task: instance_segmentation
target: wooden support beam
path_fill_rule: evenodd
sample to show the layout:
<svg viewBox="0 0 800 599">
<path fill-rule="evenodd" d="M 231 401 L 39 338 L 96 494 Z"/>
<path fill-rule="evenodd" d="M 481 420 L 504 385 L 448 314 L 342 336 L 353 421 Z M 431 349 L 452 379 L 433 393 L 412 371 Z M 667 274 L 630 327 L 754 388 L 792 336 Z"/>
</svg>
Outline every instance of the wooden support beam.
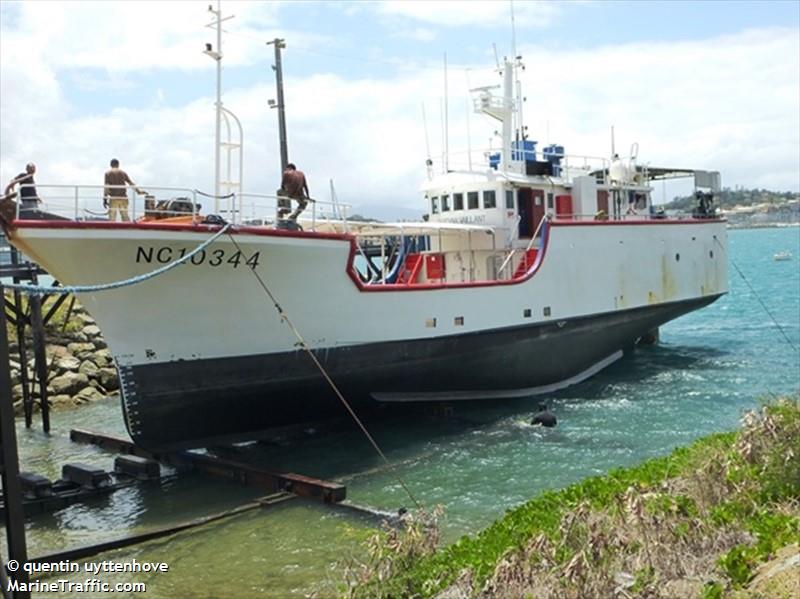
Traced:
<svg viewBox="0 0 800 599">
<path fill-rule="evenodd" d="M 66 294 L 61 294 L 56 297 L 55 302 L 51 305 L 47 312 L 44 316 L 42 320 L 44 325 L 48 324 L 54 315 L 67 298 L 69 296 Z M 43 305 L 50 296 L 51 295 L 47 295 L 43 298 L 42 303 Z"/>
<path fill-rule="evenodd" d="M 124 439 L 117 437 L 80 429 L 71 429 L 70 434 L 71 441 L 92 444 L 109 450 L 151 458 L 175 466 L 190 466 L 197 470 L 209 475 L 237 481 L 245 485 L 263 488 L 271 492 L 286 491 L 303 497 L 320 500 L 326 503 L 337 503 L 346 499 L 346 486 L 294 473 L 279 473 L 263 470 L 246 464 L 186 451 L 182 452 L 159 454 L 149 452 Z"/>
<path fill-rule="evenodd" d="M 9 362 L 10 358 L 6 328 L 5 310 L 3 310 L 0 320 L 0 329 L 3 333 L 0 337 L 0 476 L 5 508 L 5 525 L 9 560 L 14 560 L 23 565 L 27 560 L 27 550 L 24 523 L 24 514 L 22 504 L 22 491 L 19 475 L 19 467 L 13 401 L 11 391 L 11 384 Z M 21 568 L 9 573 L 11 579 L 21 584 L 28 582 L 28 574 Z M 27 591 L 14 592 L 15 599 L 28 599 L 31 594 Z M 0 283 L 0 294 L 5 292 Z"/>
<path fill-rule="evenodd" d="M 29 298 L 32 327 L 33 344 L 33 348 L 35 360 L 35 370 L 39 385 L 39 395 L 43 429 L 45 433 L 49 433 L 50 429 L 48 396 L 47 392 L 48 372 L 45 345 L 44 325 L 42 321 L 42 299 L 38 296 L 34 295 Z"/>
</svg>

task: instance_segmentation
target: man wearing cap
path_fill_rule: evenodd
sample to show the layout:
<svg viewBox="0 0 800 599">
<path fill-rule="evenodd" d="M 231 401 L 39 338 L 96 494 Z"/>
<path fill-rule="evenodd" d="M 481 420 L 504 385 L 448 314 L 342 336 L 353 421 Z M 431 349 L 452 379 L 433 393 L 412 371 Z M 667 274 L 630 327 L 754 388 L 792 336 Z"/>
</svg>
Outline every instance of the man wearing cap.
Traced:
<svg viewBox="0 0 800 599">
<path fill-rule="evenodd" d="M 29 162 L 26 166 L 26 171 L 16 176 L 8 185 L 5 190 L 6 195 L 12 192 L 16 185 L 20 185 L 19 196 L 21 205 L 20 210 L 20 218 L 29 218 L 34 217 L 38 211 L 38 205 L 41 201 L 38 196 L 35 186 L 34 175 L 36 171 L 36 165 Z"/>
</svg>

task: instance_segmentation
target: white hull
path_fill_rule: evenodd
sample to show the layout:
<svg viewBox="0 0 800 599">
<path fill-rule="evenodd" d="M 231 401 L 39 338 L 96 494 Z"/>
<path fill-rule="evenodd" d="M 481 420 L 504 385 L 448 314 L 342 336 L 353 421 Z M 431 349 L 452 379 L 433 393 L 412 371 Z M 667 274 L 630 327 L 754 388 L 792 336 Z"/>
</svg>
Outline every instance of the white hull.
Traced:
<svg viewBox="0 0 800 599">
<path fill-rule="evenodd" d="M 100 325 L 119 367 L 127 426 L 135 441 L 154 450 L 190 447 L 230 439 L 253 438 L 265 429 L 336 414 L 341 408 L 263 288 L 256 272 L 336 382 L 359 408 L 386 402 L 505 399 L 551 392 L 582 380 L 612 363 L 643 334 L 682 314 L 706 305 L 727 292 L 727 252 L 724 222 L 712 220 L 605 222 L 555 222 L 545 231 L 539 257 L 526 276 L 514 281 L 419 285 L 363 285 L 351 269 L 356 247 L 350 237 L 240 228 L 216 240 L 203 255 L 154 279 L 115 290 L 81 295 L 80 299 Z M 194 249 L 217 228 L 59 223 L 19 223 L 11 241 L 66 285 L 113 282 L 144 274 Z"/>
<path fill-rule="evenodd" d="M 727 293 L 727 252 L 724 225 L 721 221 L 651 222 L 642 225 L 616 223 L 552 224 L 539 268 L 525 281 L 418 287 L 386 286 L 360 287 L 347 271 L 352 251 L 350 239 L 344 237 L 237 232 L 234 237 L 246 258 L 258 253 L 257 272 L 312 348 L 334 348 L 379 342 L 431 338 L 572 318 Z M 120 364 L 129 365 L 291 351 L 297 340 L 281 319 L 250 268 L 241 259 L 238 267 L 225 262 L 238 251 L 225 235 L 208 249 L 201 265 L 186 264 L 150 281 L 117 290 L 81 295 L 81 301 L 95 317 Z M 19 228 L 12 241 L 65 285 L 112 282 L 146 273 L 196 247 L 210 235 L 210 231 L 158 230 L 52 226 Z M 219 266 L 211 266 L 217 250 L 222 252 Z M 456 317 L 463 317 L 463 325 L 456 325 Z"/>
</svg>

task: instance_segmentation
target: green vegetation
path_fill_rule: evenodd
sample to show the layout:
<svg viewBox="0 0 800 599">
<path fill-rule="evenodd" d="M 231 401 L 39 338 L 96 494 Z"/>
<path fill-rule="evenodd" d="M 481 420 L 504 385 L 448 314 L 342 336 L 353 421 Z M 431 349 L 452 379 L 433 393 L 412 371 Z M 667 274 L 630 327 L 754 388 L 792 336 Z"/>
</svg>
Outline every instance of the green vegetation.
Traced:
<svg viewBox="0 0 800 599">
<path fill-rule="evenodd" d="M 406 532 L 382 532 L 370 539 L 367 559 L 348 580 L 347 597 L 429 597 L 447 588 L 455 596 L 508 597 L 611 597 L 621 588 L 627 597 L 680 596 L 724 597 L 751 581 L 755 568 L 778 550 L 800 539 L 800 401 L 793 397 L 768 404 L 758 413 L 747 413 L 740 431 L 711 435 L 661 458 L 585 480 L 560 491 L 546 492 L 511 511 L 482 532 L 437 551 L 425 531 L 430 530 L 431 518 L 427 515 L 409 521 Z"/>
<path fill-rule="evenodd" d="M 756 204 L 765 204 L 781 205 L 793 200 L 797 201 L 800 197 L 796 192 L 777 192 L 764 189 L 736 189 L 724 188 L 713 196 L 716 208 L 729 209 L 735 206 L 750 206 Z M 697 200 L 691 195 L 674 198 L 671 202 L 664 205 L 664 209 L 673 209 L 689 212 L 696 207 Z"/>
<path fill-rule="evenodd" d="M 86 325 L 77 315 L 85 312 L 77 302 L 72 303 L 72 298 L 66 298 L 61 304 L 45 325 L 45 332 L 46 336 L 77 333 Z M 57 301 L 57 297 L 49 297 L 42 303 L 42 314 L 43 318 Z M 11 322 L 7 320 L 7 332 L 9 343 L 16 344 L 16 329 Z M 20 293 L 20 303 L 23 314 L 30 314 L 28 295 Z M 14 303 L 14 294 L 8 290 L 5 294 L 7 300 L 12 306 Z M 26 335 L 30 336 L 30 328 L 26 328 Z"/>
</svg>

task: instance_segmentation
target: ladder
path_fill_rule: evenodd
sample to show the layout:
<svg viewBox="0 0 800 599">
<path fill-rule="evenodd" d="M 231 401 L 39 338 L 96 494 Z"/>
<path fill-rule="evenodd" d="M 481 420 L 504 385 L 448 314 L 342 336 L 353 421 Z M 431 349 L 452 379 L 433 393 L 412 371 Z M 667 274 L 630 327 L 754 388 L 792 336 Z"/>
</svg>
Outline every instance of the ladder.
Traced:
<svg viewBox="0 0 800 599">
<path fill-rule="evenodd" d="M 397 280 L 398 284 L 410 285 L 414 283 L 421 266 L 423 255 L 415 252 L 414 254 L 409 254 L 406 259 L 400 274 Z"/>
</svg>

